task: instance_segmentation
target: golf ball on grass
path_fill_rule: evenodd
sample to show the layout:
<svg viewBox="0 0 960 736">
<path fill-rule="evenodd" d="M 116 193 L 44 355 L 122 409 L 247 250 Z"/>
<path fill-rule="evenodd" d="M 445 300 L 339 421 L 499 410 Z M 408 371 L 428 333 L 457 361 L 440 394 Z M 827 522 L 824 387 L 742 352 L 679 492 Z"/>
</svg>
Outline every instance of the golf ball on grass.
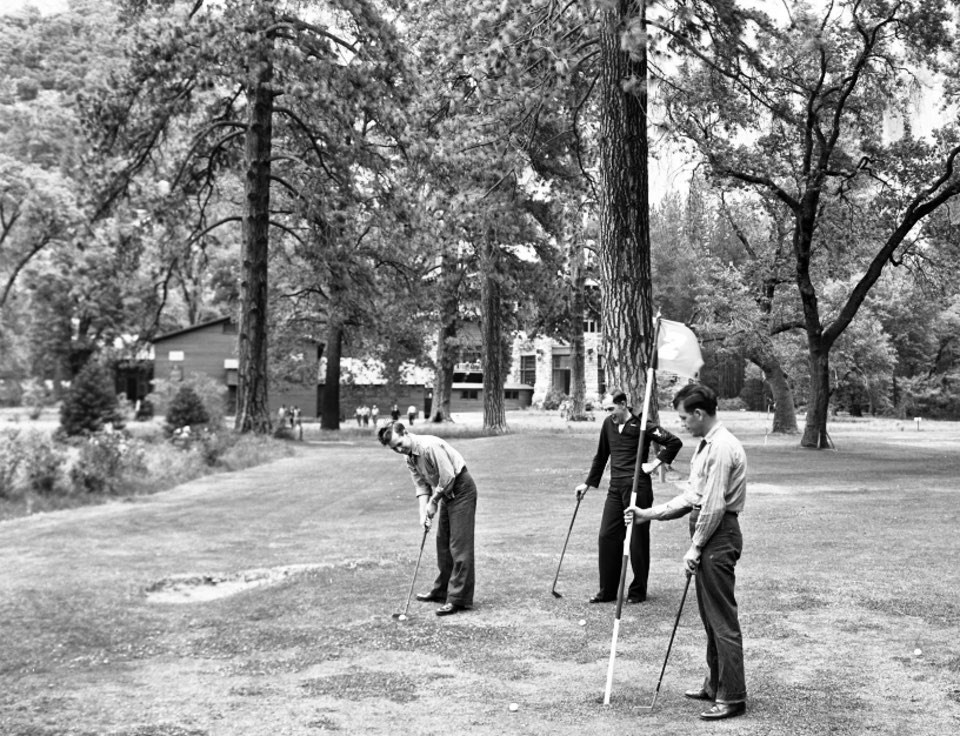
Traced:
<svg viewBox="0 0 960 736">
<path fill-rule="evenodd" d="M 914 651 L 914 655 L 918 657 L 922 655 L 922 651 L 920 648 L 916 648 Z"/>
<path fill-rule="evenodd" d="M 509 706 L 509 711 L 514 712 L 515 712 L 519 709 L 519 705 L 516 703 L 511 703 Z"/>
<path fill-rule="evenodd" d="M 407 620 L 407 616 L 403 614 L 400 614 L 397 618 L 398 619 L 396 620 L 403 621 Z"/>
<path fill-rule="evenodd" d="M 580 619 L 578 623 L 579 623 L 580 626 L 585 626 L 586 624 L 586 620 L 584 619 Z"/>
</svg>

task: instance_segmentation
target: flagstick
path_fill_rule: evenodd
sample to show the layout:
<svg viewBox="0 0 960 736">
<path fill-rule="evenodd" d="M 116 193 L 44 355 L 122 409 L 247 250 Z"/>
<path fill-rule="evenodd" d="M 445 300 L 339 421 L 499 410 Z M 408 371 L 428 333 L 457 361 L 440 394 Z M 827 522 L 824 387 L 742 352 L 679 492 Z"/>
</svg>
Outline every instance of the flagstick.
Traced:
<svg viewBox="0 0 960 736">
<path fill-rule="evenodd" d="M 659 332 L 660 313 L 659 309 L 655 319 L 654 337 L 648 364 L 640 431 L 633 482 L 630 498 L 630 506 L 636 506 L 638 481 L 642 468 L 642 459 L 645 435 L 649 417 L 649 412 L 656 367 L 657 344 Z M 630 548 L 634 524 L 630 524 L 626 529 L 615 616 L 604 696 L 604 705 L 610 705 L 617 642 L 619 634 L 627 570 L 630 560 Z"/>
</svg>

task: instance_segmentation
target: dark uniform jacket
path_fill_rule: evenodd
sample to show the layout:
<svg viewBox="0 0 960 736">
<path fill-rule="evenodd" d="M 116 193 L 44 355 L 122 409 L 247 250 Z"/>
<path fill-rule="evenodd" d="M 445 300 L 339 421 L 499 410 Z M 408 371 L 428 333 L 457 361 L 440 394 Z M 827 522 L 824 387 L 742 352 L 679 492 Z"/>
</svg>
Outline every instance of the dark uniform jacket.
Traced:
<svg viewBox="0 0 960 736">
<path fill-rule="evenodd" d="M 608 460 L 611 466 L 611 482 L 624 481 L 632 481 L 637 460 L 637 451 L 641 430 L 641 418 L 633 414 L 631 409 L 631 414 L 621 432 L 611 416 L 607 416 L 602 425 L 598 448 L 588 476 L 585 481 L 588 486 L 598 487 Z M 649 425 L 645 433 L 642 454 L 639 462 L 648 462 L 651 443 L 655 441 L 661 448 L 656 457 L 664 464 L 670 464 L 677 455 L 682 446 L 682 440 L 658 425 Z"/>
</svg>

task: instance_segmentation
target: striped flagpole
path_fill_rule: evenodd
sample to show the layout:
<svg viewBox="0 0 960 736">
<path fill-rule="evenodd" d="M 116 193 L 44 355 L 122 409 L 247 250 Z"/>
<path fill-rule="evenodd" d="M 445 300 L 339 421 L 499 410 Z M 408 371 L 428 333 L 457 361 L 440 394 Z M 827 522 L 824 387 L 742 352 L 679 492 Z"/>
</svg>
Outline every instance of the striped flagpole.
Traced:
<svg viewBox="0 0 960 736">
<path fill-rule="evenodd" d="M 640 438 L 638 444 L 633 483 L 630 499 L 630 506 L 635 506 L 637 501 L 637 489 L 639 477 L 642 470 L 642 457 L 646 428 L 649 420 L 650 406 L 656 366 L 661 312 L 658 310 L 655 320 L 654 336 L 649 355 L 641 421 Z M 610 704 L 617 644 L 619 633 L 624 595 L 626 575 L 630 560 L 630 548 L 634 524 L 630 524 L 626 529 L 613 630 L 603 704 Z"/>
</svg>

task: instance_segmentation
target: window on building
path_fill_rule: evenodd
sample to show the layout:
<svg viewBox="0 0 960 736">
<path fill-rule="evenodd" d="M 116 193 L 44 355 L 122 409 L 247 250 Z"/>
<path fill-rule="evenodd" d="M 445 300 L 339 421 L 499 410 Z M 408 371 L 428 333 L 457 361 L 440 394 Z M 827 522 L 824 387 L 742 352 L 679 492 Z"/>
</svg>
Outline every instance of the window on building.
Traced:
<svg viewBox="0 0 960 736">
<path fill-rule="evenodd" d="M 511 400 L 519 400 L 519 390 L 504 390 L 504 399 Z"/>
<path fill-rule="evenodd" d="M 554 390 L 569 395 L 571 391 L 571 371 L 572 359 L 570 355 L 552 355 L 552 381 Z"/>
<path fill-rule="evenodd" d="M 536 355 L 528 355 L 520 357 L 520 382 L 534 387 L 536 380 Z"/>
<path fill-rule="evenodd" d="M 475 390 L 461 390 L 461 399 L 471 399 L 475 400 L 479 398 L 479 391 L 474 389 Z"/>
<path fill-rule="evenodd" d="M 596 333 L 600 331 L 600 326 L 598 321 L 594 319 L 586 319 L 583 324 L 583 329 L 584 333 Z"/>
</svg>

